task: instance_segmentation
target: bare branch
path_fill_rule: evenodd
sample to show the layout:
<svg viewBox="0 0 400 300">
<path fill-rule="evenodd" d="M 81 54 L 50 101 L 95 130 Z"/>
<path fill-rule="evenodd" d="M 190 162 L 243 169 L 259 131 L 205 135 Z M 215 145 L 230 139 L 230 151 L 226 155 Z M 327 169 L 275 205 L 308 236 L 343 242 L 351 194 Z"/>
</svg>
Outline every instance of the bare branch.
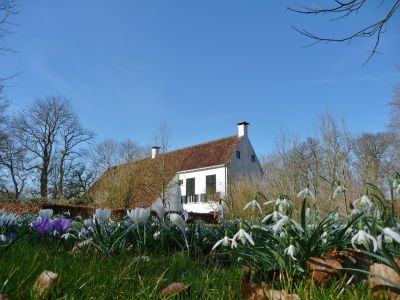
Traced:
<svg viewBox="0 0 400 300">
<path fill-rule="evenodd" d="M 330 43 L 331 42 L 335 42 L 339 43 L 344 42 L 350 43 L 357 38 L 374 38 L 375 40 L 371 51 L 364 65 L 371 59 L 374 54 L 378 53 L 377 50 L 381 40 L 381 36 L 384 32 L 389 21 L 400 6 L 400 0 L 395 0 L 384 17 L 371 24 L 361 28 L 347 35 L 345 35 L 339 38 L 329 37 L 324 37 L 310 32 L 304 29 L 300 29 L 294 26 L 291 27 L 299 33 L 314 41 L 314 42 L 304 47 L 308 47 L 320 42 Z M 364 7 L 368 0 L 354 0 L 342 2 L 343 1 L 334 0 L 336 6 L 321 8 L 315 8 L 303 6 L 300 6 L 300 9 L 296 9 L 288 7 L 288 10 L 302 14 L 311 15 L 326 15 L 328 14 L 339 15 L 329 20 L 335 21 L 346 17 L 352 14 L 358 13 L 360 9 Z"/>
</svg>

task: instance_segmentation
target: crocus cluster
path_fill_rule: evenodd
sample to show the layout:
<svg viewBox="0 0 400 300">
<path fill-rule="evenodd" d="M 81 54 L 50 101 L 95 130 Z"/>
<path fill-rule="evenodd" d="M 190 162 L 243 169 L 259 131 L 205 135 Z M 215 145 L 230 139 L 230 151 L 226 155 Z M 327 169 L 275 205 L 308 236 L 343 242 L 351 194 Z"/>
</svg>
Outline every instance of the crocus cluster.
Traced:
<svg viewBox="0 0 400 300">
<path fill-rule="evenodd" d="M 36 220 L 31 222 L 31 228 L 35 230 L 35 232 L 42 236 L 48 234 L 48 235 L 53 234 L 51 235 L 62 237 L 66 237 L 66 235 L 73 222 L 72 219 L 65 219 L 55 218 L 53 221 L 51 218 L 54 212 L 50 209 L 44 209 L 39 212 L 39 216 Z"/>
</svg>

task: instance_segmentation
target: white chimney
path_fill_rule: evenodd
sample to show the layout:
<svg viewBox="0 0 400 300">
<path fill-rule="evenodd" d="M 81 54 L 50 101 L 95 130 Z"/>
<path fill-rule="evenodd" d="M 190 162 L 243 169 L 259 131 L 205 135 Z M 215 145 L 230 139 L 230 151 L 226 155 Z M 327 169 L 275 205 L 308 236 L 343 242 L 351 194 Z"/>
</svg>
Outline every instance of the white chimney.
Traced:
<svg viewBox="0 0 400 300">
<path fill-rule="evenodd" d="M 157 146 L 153 146 L 152 149 L 152 159 L 154 159 L 159 153 L 160 147 Z"/>
<path fill-rule="evenodd" d="M 250 123 L 244 121 L 242 122 L 241 122 L 237 124 L 238 126 L 238 137 L 247 136 L 248 132 L 248 125 L 250 125 Z"/>
</svg>

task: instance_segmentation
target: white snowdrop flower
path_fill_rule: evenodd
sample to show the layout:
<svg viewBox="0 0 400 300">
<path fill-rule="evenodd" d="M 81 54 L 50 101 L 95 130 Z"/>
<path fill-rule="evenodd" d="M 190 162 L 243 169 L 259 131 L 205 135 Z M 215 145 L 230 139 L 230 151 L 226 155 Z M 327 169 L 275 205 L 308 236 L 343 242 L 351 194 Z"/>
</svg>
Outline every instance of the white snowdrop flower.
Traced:
<svg viewBox="0 0 400 300">
<path fill-rule="evenodd" d="M 363 229 L 361 229 L 352 237 L 351 242 L 354 249 L 359 250 L 356 246 L 356 244 L 359 245 L 364 245 L 367 249 L 368 251 L 369 247 L 369 243 L 372 242 L 373 246 L 373 252 L 376 252 L 378 248 L 377 240 Z"/>
<path fill-rule="evenodd" d="M 351 227 L 350 227 L 345 231 L 345 235 L 349 235 L 353 232 L 353 228 Z"/>
<path fill-rule="evenodd" d="M 7 237 L 3 234 L 1 234 L 0 237 L 0 241 L 5 242 L 7 241 Z"/>
<path fill-rule="evenodd" d="M 308 187 L 306 187 L 306 188 L 299 192 L 297 196 L 297 198 L 305 198 L 309 197 L 313 200 L 315 201 L 315 196 L 311 189 Z"/>
<path fill-rule="evenodd" d="M 278 208 L 278 210 L 282 213 L 286 212 L 287 210 L 288 209 L 292 207 L 292 203 L 287 199 L 286 198 L 282 199 L 278 199 L 276 204 Z"/>
<path fill-rule="evenodd" d="M 162 232 L 158 231 L 154 233 L 153 236 L 154 239 L 157 240 L 160 238 L 161 234 L 161 233 Z"/>
<path fill-rule="evenodd" d="M 285 210 L 291 207 L 292 207 L 293 204 L 288 199 L 284 198 L 283 199 L 279 198 L 277 200 L 273 200 L 265 202 L 263 205 L 267 205 L 274 204 L 274 206 L 278 208 L 278 211 L 283 212 L 281 213 L 285 212 Z"/>
<path fill-rule="evenodd" d="M 346 192 L 347 190 L 347 189 L 343 187 L 339 184 L 336 188 L 333 194 L 333 199 L 335 199 L 342 193 Z"/>
<path fill-rule="evenodd" d="M 272 213 L 267 215 L 267 216 L 263 218 L 262 222 L 265 222 L 272 219 L 272 221 L 276 222 L 283 217 L 285 216 L 280 212 L 278 211 L 273 211 Z"/>
<path fill-rule="evenodd" d="M 288 238 L 286 237 L 288 236 L 285 230 L 282 230 L 279 236 L 280 236 L 281 240 L 282 239 Z"/>
<path fill-rule="evenodd" d="M 356 208 L 354 208 L 353 210 L 352 208 L 351 214 L 352 216 L 357 215 L 361 213 L 361 210 Z"/>
<path fill-rule="evenodd" d="M 231 240 L 231 247 L 232 249 L 237 248 L 238 245 L 237 244 L 236 240 L 231 239 L 230 242 Z"/>
<path fill-rule="evenodd" d="M 226 234 L 223 239 L 220 240 L 215 243 L 212 249 L 213 252 L 217 247 L 221 245 L 221 244 L 226 247 L 229 247 L 231 244 L 232 239 L 231 239 L 226 235 L 228 234 Z"/>
<path fill-rule="evenodd" d="M 388 243 L 392 243 L 394 239 L 397 243 L 400 243 L 400 237 L 399 233 L 398 233 L 391 228 L 387 227 L 383 229 L 382 229 L 381 233 L 377 238 L 379 250 L 383 248 L 382 242 Z"/>
<path fill-rule="evenodd" d="M 291 244 L 291 245 L 284 250 L 284 254 L 287 255 L 289 255 L 293 260 L 297 260 L 294 256 L 297 250 L 296 250 L 295 246 Z"/>
<path fill-rule="evenodd" d="M 182 215 L 185 222 L 187 222 L 188 218 L 189 218 L 189 214 L 187 210 L 184 209 L 182 212 Z"/>
<path fill-rule="evenodd" d="M 235 243 L 237 239 L 243 243 L 241 244 L 245 244 L 247 240 L 251 245 L 255 246 L 254 245 L 254 242 L 252 238 L 244 229 L 240 228 L 238 232 L 233 236 L 232 241 L 235 241 Z"/>
<path fill-rule="evenodd" d="M 97 208 L 95 212 L 95 218 L 99 223 L 103 223 L 109 220 L 111 216 L 111 209 L 107 208 Z"/>
<path fill-rule="evenodd" d="M 183 233 L 185 233 L 185 229 L 186 225 L 184 220 L 180 215 L 176 213 L 173 213 L 169 215 L 171 223 L 178 227 Z"/>
<path fill-rule="evenodd" d="M 129 210 L 128 209 L 127 214 L 130 219 L 136 224 L 146 224 L 150 216 L 150 209 L 146 208 L 135 208 L 137 209 Z"/>
<path fill-rule="evenodd" d="M 382 212 L 381 211 L 378 207 L 374 207 L 373 211 L 372 212 L 373 217 L 378 220 L 381 220 L 382 216 Z"/>
<path fill-rule="evenodd" d="M 69 240 L 71 238 L 75 238 L 75 236 L 70 233 L 66 233 L 62 235 L 61 238 L 67 240 Z"/>
<path fill-rule="evenodd" d="M 51 219 L 51 218 L 53 215 L 53 209 L 41 209 L 38 214 L 41 219 L 42 219 L 46 218 Z"/>
<path fill-rule="evenodd" d="M 253 200 L 249 202 L 244 206 L 243 210 L 248 210 L 246 209 L 251 208 L 253 209 L 253 213 L 257 208 L 262 215 L 262 210 L 261 206 L 257 201 L 255 198 L 254 200 Z"/>
<path fill-rule="evenodd" d="M 308 224 L 306 225 L 308 229 L 313 230 L 315 230 L 317 226 L 316 224 Z"/>
<path fill-rule="evenodd" d="M 166 211 L 164 206 L 161 200 L 162 199 L 157 199 L 151 206 L 152 209 L 157 213 L 158 217 L 162 220 L 164 219 L 165 213 Z"/>
<path fill-rule="evenodd" d="M 272 230 L 273 230 L 275 235 L 278 233 L 280 233 L 283 229 L 284 226 L 289 224 L 293 224 L 299 231 L 303 231 L 303 230 L 299 224 L 295 221 L 286 216 L 283 216 L 280 220 L 273 225 Z"/>
<path fill-rule="evenodd" d="M 372 209 L 374 205 L 373 206 L 373 202 L 369 199 L 368 195 L 363 195 L 362 197 L 354 201 L 353 204 L 356 207 L 360 207 L 361 209 L 368 210 Z"/>
<path fill-rule="evenodd" d="M 338 212 L 337 212 L 333 214 L 331 214 L 330 213 L 329 218 L 335 221 L 339 221 L 340 220 L 340 216 Z"/>
<path fill-rule="evenodd" d="M 324 244 L 326 244 L 328 240 L 328 234 L 325 230 L 321 236 L 321 239 Z"/>
</svg>

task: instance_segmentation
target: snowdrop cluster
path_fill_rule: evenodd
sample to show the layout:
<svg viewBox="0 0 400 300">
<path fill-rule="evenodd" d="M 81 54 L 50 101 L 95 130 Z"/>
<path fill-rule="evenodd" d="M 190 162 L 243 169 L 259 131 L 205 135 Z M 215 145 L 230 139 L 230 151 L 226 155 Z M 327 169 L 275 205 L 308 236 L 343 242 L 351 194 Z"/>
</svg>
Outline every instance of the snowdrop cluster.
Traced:
<svg viewBox="0 0 400 300">
<path fill-rule="evenodd" d="M 14 214 L 8 213 L 4 213 L 0 215 L 0 243 L 9 243 L 13 242 L 16 238 L 16 234 L 14 232 L 14 228 L 16 224 L 16 219 Z"/>
</svg>

